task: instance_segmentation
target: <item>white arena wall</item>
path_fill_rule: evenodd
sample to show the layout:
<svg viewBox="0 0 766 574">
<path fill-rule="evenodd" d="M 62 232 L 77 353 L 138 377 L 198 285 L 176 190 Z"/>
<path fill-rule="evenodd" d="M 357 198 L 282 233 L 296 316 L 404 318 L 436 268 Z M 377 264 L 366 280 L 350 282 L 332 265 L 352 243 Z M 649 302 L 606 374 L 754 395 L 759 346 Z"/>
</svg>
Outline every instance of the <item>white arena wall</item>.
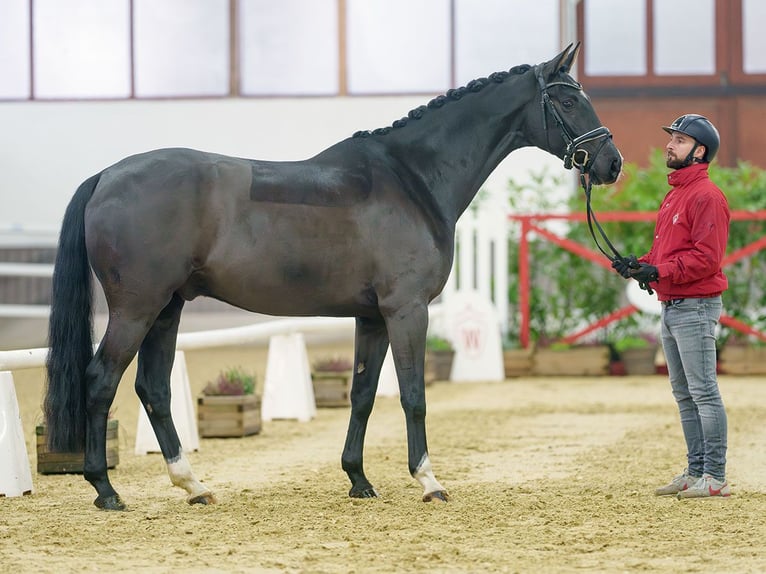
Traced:
<svg viewBox="0 0 766 574">
<path fill-rule="evenodd" d="M 358 130 L 387 126 L 410 110 L 430 100 L 433 95 L 399 97 L 331 97 L 176 100 L 142 100 L 46 102 L 0 102 L 0 229 L 57 230 L 66 206 L 75 189 L 84 179 L 128 155 L 162 147 L 189 147 L 230 155 L 269 160 L 298 160 L 308 158 Z M 539 150 L 528 148 L 512 153 L 490 177 L 484 188 L 501 195 L 510 176 L 522 182 L 526 174 L 548 164 L 554 172 L 563 169 L 559 160 Z"/>
<path fill-rule="evenodd" d="M 65 209 L 75 189 L 84 179 L 128 155 L 163 147 L 190 147 L 229 155 L 270 160 L 298 160 L 308 158 L 359 130 L 387 126 L 437 94 L 415 96 L 363 97 L 154 100 L 0 102 L 0 246 L 54 246 Z M 483 188 L 491 194 L 477 215 L 469 210 L 458 225 L 458 240 L 473 245 L 477 236 L 475 251 L 461 249 L 461 282 L 453 274 L 444 292 L 444 301 L 459 288 L 472 287 L 496 301 L 502 329 L 507 324 L 507 301 L 500 300 L 508 285 L 502 277 L 493 279 L 486 270 L 504 270 L 506 249 L 488 246 L 505 244 L 507 201 L 503 198 L 509 177 L 520 183 L 546 166 L 552 174 L 564 171 L 560 160 L 538 149 L 526 148 L 514 152 L 493 172 Z M 47 328 L 47 309 L 28 308 L 23 313 L 0 303 L 0 349 L 19 348 L 42 345 Z M 189 306 L 182 320 L 181 331 L 239 326 L 266 319 L 208 300 L 200 300 Z M 191 312 L 205 303 L 207 312 L 201 315 Z M 97 332 L 106 318 L 96 317 Z M 564 195 L 568 189 L 550 191 Z M 490 252 L 496 260 L 490 264 Z M 221 308 L 219 313 L 208 312 Z"/>
</svg>

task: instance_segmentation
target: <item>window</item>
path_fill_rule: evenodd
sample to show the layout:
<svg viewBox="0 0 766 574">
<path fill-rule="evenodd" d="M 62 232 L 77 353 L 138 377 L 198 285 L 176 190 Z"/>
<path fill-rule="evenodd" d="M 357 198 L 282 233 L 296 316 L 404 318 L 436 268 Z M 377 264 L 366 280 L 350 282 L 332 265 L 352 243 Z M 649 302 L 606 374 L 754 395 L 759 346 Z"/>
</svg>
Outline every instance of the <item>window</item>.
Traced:
<svg viewBox="0 0 766 574">
<path fill-rule="evenodd" d="M 654 0 L 654 72 L 658 75 L 712 75 L 716 72 L 715 49 L 715 0 L 675 0 L 671 2 Z"/>
<path fill-rule="evenodd" d="M 534 10 L 524 9 L 529 4 L 527 0 L 483 0 L 478 10 L 476 0 L 455 0 L 455 31 L 454 47 L 455 85 L 463 85 L 476 77 L 485 77 L 495 71 L 506 70 L 517 64 L 536 64 L 548 59 L 560 51 L 557 25 L 546 29 L 543 23 L 559 23 L 559 0 L 536 0 Z"/>
<path fill-rule="evenodd" d="M 286 0 L 276 3 L 271 0 L 239 0 L 239 29 L 241 92 L 245 95 L 331 95 L 339 92 L 339 66 L 337 0 L 314 0 L 309 3 L 302 0 Z"/>
<path fill-rule="evenodd" d="M 766 74 L 766 35 L 764 31 L 766 27 L 766 3 L 762 0 L 742 0 L 742 8 L 743 66 L 743 71 L 747 74 Z"/>
<path fill-rule="evenodd" d="M 451 86 L 451 49 L 450 0 L 347 0 L 347 55 L 348 91 L 353 94 L 411 93 L 442 92 Z"/>
<path fill-rule="evenodd" d="M 606 76 L 623 75 L 628 76 L 645 75 L 647 71 L 647 29 L 645 0 L 587 0 L 585 8 L 585 36 L 587 40 L 584 51 L 585 59 L 584 72 L 590 76 Z"/>
<path fill-rule="evenodd" d="M 0 98 L 26 98 L 30 96 L 30 74 L 29 35 L 30 27 L 28 6 L 26 0 L 6 0 L 0 3 Z"/>
<path fill-rule="evenodd" d="M 34 4 L 33 27 L 34 96 L 40 98 L 63 98 L 126 97 L 130 95 L 130 72 L 129 5 L 127 0 L 68 0 L 64 2 L 57 0 L 36 0 Z"/>
<path fill-rule="evenodd" d="M 583 78 L 591 88 L 599 86 L 641 86 L 718 85 L 720 81 L 718 70 L 728 64 L 727 39 L 731 35 L 727 13 L 731 9 L 728 2 L 712 0 L 582 0 L 578 6 L 578 24 L 579 36 L 584 42 L 585 61 L 580 63 Z"/>
<path fill-rule="evenodd" d="M 134 0 L 135 95 L 139 97 L 201 96 L 221 96 L 229 94 L 229 1 L 225 0 Z"/>
</svg>

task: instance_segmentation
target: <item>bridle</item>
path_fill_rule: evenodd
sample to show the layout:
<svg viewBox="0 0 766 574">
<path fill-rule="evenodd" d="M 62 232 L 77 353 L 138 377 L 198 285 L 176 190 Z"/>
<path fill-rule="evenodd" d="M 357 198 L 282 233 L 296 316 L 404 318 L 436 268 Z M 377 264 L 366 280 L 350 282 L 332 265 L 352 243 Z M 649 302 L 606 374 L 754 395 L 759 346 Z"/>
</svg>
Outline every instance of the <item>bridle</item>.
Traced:
<svg viewBox="0 0 766 574">
<path fill-rule="evenodd" d="M 542 125 L 547 137 L 547 113 L 552 115 L 566 144 L 563 161 L 565 169 L 578 168 L 580 181 L 586 196 L 586 210 L 588 227 L 598 249 L 611 261 L 618 259 L 624 259 L 608 238 L 596 218 L 591 206 L 591 189 L 592 185 L 590 177 L 586 178 L 589 173 L 594 161 L 606 143 L 613 137 L 607 126 L 600 126 L 577 137 L 573 137 L 553 103 L 548 92 L 548 88 L 559 85 L 569 87 L 581 91 L 583 86 L 574 80 L 568 81 L 558 81 L 546 83 L 542 73 L 542 66 L 535 66 L 535 73 L 541 92 Z M 580 146 L 598 140 L 602 140 L 600 144 L 592 155 Z M 602 247 L 594 231 L 594 225 L 610 250 L 611 254 Z"/>
</svg>

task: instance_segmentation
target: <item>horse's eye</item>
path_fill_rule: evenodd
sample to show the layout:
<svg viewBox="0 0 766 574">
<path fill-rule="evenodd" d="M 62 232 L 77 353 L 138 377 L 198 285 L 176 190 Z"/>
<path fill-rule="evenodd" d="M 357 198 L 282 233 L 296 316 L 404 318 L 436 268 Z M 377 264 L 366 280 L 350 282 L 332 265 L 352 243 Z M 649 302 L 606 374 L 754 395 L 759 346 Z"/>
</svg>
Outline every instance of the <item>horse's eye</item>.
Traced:
<svg viewBox="0 0 766 574">
<path fill-rule="evenodd" d="M 570 98 L 566 98 L 561 101 L 562 107 L 567 110 L 569 110 L 573 109 L 575 104 L 574 100 Z"/>
</svg>

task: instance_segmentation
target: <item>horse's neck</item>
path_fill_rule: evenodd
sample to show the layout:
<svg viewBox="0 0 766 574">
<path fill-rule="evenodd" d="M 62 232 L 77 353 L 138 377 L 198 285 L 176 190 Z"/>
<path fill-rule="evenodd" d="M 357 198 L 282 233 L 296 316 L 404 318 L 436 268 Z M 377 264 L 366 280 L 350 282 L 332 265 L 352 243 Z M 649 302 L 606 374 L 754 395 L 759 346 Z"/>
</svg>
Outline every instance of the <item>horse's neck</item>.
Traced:
<svg viewBox="0 0 766 574">
<path fill-rule="evenodd" d="M 510 152 L 530 144 L 524 132 L 522 112 L 527 102 L 525 97 L 513 97 L 510 85 L 489 86 L 480 92 L 465 95 L 461 100 L 449 102 L 441 109 L 431 110 L 423 117 L 385 135 L 381 141 L 387 143 L 392 156 L 396 157 L 407 170 L 411 179 L 424 188 L 420 192 L 431 194 L 445 220 L 454 222 L 462 214 L 489 175 Z M 502 106 L 498 105 L 498 98 L 504 99 Z"/>
</svg>

